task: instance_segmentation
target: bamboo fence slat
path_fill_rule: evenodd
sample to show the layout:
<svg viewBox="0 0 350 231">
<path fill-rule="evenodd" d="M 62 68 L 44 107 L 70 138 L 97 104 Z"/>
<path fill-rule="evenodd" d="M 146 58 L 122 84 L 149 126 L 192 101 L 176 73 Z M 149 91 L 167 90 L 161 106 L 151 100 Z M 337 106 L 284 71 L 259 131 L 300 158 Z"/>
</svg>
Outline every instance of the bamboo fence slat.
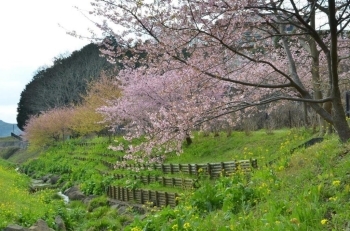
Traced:
<svg viewBox="0 0 350 231">
<path fill-rule="evenodd" d="M 113 199 L 129 202 L 133 202 L 142 204 L 146 204 L 151 203 L 155 206 L 161 207 L 162 206 L 168 206 L 168 205 L 172 207 L 176 206 L 178 194 L 177 193 L 173 193 L 157 191 L 149 190 L 135 189 L 131 189 L 122 187 L 114 186 L 109 186 L 107 189 L 107 196 Z"/>
</svg>

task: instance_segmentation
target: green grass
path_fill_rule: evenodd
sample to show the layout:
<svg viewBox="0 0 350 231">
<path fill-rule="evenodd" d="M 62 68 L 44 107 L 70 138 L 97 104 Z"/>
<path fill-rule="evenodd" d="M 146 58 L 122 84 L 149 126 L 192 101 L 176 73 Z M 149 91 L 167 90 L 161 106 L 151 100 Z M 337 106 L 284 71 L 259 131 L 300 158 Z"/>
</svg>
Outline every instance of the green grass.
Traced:
<svg viewBox="0 0 350 231">
<path fill-rule="evenodd" d="M 195 135 L 193 144 L 184 147 L 184 153 L 179 156 L 173 155 L 167 158 L 166 161 L 170 163 L 208 163 L 254 158 L 258 159 L 261 164 L 264 164 L 281 156 L 281 154 L 288 154 L 292 148 L 296 147 L 312 137 L 311 133 L 305 130 L 293 130 L 286 129 L 274 131 L 273 134 L 268 135 L 263 130 L 254 132 L 248 136 L 243 132 L 234 132 L 229 136 L 225 133 L 220 133 L 220 136 L 215 137 L 211 134 L 208 138 L 202 134 L 197 134 Z"/>
<path fill-rule="evenodd" d="M 224 181 L 227 185 L 227 179 L 219 179 L 214 186 L 203 187 L 195 192 L 185 194 L 179 206 L 173 210 L 165 209 L 154 214 L 147 222 L 141 221 L 136 221 L 126 230 L 140 230 L 145 227 L 164 227 L 164 230 L 282 230 L 344 230 L 349 226 L 350 216 L 348 212 L 350 208 L 348 201 L 350 197 L 350 180 L 349 175 L 350 159 L 349 154 L 350 144 L 339 144 L 337 137 L 327 137 L 325 141 L 308 148 L 298 150 L 292 155 L 285 151 L 286 147 L 298 140 L 302 141 L 300 134 L 293 136 L 282 133 L 281 136 L 290 139 L 274 141 L 280 158 L 271 166 L 267 167 L 262 165 L 254 173 L 249 180 L 240 179 L 241 191 L 234 190 L 238 184 L 222 186 Z M 255 144 L 250 146 L 252 153 L 261 146 Z M 264 149 L 268 146 L 271 150 L 272 144 L 265 139 Z M 268 153 L 264 159 L 269 159 L 272 153 Z M 232 199 L 235 195 L 240 195 L 238 200 Z M 203 202 L 206 202 L 207 210 L 203 209 Z M 214 198 L 221 198 L 215 202 Z M 246 144 L 240 147 L 244 149 Z M 233 205 L 239 205 L 238 209 Z M 158 230 L 154 228 L 148 230 Z"/>
<path fill-rule="evenodd" d="M 220 230 L 346 230 L 350 225 L 349 203 L 350 195 L 350 144 L 340 144 L 336 136 L 327 136 L 323 142 L 310 147 L 297 149 L 292 155 L 291 150 L 313 137 L 310 131 L 303 129 L 283 129 L 267 135 L 265 131 L 252 132 L 250 136 L 246 136 L 244 132 L 234 132 L 229 136 L 222 132 L 218 137 L 195 134 L 192 145 L 184 147 L 184 152 L 181 156 L 171 155 L 166 158 L 166 163 L 209 163 L 253 158 L 258 159 L 258 168 L 248 177 L 238 172 L 230 177 L 211 181 L 204 178 L 200 180 L 202 187 L 197 190 L 168 188 L 155 184 L 148 185 L 134 184 L 141 188 L 181 193 L 178 206 L 174 208 L 150 209 L 146 219 L 135 213 L 119 214 L 104 204 L 104 190 L 107 185 L 126 184 L 125 180 L 113 180 L 109 175 L 101 175 L 101 172 L 128 174 L 143 174 L 124 170 L 110 170 L 98 161 L 82 161 L 72 158 L 78 156 L 107 160 L 113 162 L 115 158 L 102 156 L 103 153 L 114 153 L 108 148 L 107 138 L 79 139 L 60 143 L 44 151 L 36 158 L 22 165 L 23 170 L 37 177 L 50 173 L 62 174 L 60 183 L 64 183 L 63 189 L 77 183 L 85 193 L 99 195 L 97 206 L 86 205 L 76 202 L 70 204 L 70 209 L 63 213 L 64 220 L 72 230 L 118 230 L 122 229 L 135 231 L 144 230 Z M 5 178 L 11 179 L 11 166 L 6 166 Z M 82 142 L 99 143 L 93 146 L 77 146 Z M 7 201 L 20 201 L 20 199 L 11 194 Z M 18 184 L 26 188 L 26 180 Z M 180 175 L 167 175 L 167 177 L 179 177 Z"/>
<path fill-rule="evenodd" d="M 58 212 L 64 208 L 63 202 L 60 200 L 55 200 L 53 196 L 53 191 L 48 190 L 32 194 L 29 193 L 29 178 L 16 172 L 13 165 L 0 160 L 0 211 L 0 230 L 10 224 L 14 224 L 14 223 L 25 226 L 29 226 L 36 222 L 40 218 L 44 218 L 49 224 L 53 224 L 54 219 Z"/>
</svg>

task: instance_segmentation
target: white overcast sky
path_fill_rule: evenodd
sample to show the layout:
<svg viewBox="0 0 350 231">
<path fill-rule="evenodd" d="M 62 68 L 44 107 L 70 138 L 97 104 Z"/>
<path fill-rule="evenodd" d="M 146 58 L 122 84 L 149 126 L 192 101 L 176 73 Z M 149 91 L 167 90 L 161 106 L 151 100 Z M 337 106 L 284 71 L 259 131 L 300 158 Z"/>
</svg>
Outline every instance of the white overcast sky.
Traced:
<svg viewBox="0 0 350 231">
<path fill-rule="evenodd" d="M 77 10 L 74 6 L 78 7 L 88 15 L 88 12 L 91 8 L 89 0 L 0 0 L 0 102 L 0 120 L 9 123 L 16 123 L 17 107 L 21 93 L 26 85 L 31 81 L 34 72 L 40 67 L 44 65 L 51 65 L 53 58 L 63 53 L 81 49 L 83 46 L 87 45 L 90 41 L 76 38 L 66 34 L 66 30 L 75 30 L 80 34 L 89 35 L 88 28 L 94 29 L 94 25 Z"/>
</svg>

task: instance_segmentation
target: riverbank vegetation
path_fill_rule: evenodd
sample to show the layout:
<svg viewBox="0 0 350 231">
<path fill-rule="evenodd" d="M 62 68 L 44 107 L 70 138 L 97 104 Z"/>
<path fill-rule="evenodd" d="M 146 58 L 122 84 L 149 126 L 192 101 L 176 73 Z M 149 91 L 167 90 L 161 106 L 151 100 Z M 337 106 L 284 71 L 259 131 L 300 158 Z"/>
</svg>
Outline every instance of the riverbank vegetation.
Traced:
<svg viewBox="0 0 350 231">
<path fill-rule="evenodd" d="M 275 131 L 268 135 L 264 130 L 253 132 L 248 136 L 243 132 L 234 132 L 228 136 L 222 133 L 218 136 L 196 133 L 190 146 L 184 146 L 184 153 L 179 156 L 175 154 L 166 158 L 165 163 L 205 163 L 254 158 L 258 160 L 258 169 L 254 169 L 248 176 L 239 171 L 227 177 L 222 177 L 216 180 L 210 180 L 204 175 L 198 174 L 199 188 L 180 188 L 164 187 L 158 184 L 145 185 L 131 179 L 117 180 L 107 173 L 125 173 L 125 170 L 110 169 L 99 160 L 114 162 L 121 153 L 107 149 L 111 144 L 107 138 L 73 139 L 58 143 L 41 152 L 39 156 L 21 165 L 20 170 L 34 178 L 39 178 L 48 174 L 60 175 L 57 189 L 44 190 L 29 194 L 28 187 L 30 182 L 28 177 L 15 171 L 16 165 L 1 160 L 1 182 L 0 193 L 7 196 L 1 198 L 0 206 L 6 206 L 2 208 L 0 229 L 11 223 L 30 226 L 39 218 L 44 218 L 53 229 L 55 216 L 60 215 L 69 230 L 240 230 L 340 230 L 348 228 L 350 219 L 348 202 L 350 195 L 349 158 L 347 154 L 350 148 L 349 144 L 343 144 L 334 136 L 325 137 L 323 141 L 306 148 L 301 147 L 291 151 L 313 137 L 312 132 L 304 129 L 284 129 Z M 146 190 L 173 191 L 179 194 L 177 207 L 154 207 L 151 203 L 142 206 L 146 214 L 130 209 L 122 210 L 111 206 L 105 190 L 108 185 L 119 185 L 126 187 L 142 188 Z M 93 196 L 91 202 L 72 201 L 67 205 L 56 195 L 57 191 L 63 191 L 73 185 L 78 185 L 85 194 Z M 89 161 L 80 160 L 76 157 L 86 157 Z M 151 171 L 143 174 L 162 174 Z M 142 174 L 142 172 L 133 172 L 128 174 Z"/>
</svg>

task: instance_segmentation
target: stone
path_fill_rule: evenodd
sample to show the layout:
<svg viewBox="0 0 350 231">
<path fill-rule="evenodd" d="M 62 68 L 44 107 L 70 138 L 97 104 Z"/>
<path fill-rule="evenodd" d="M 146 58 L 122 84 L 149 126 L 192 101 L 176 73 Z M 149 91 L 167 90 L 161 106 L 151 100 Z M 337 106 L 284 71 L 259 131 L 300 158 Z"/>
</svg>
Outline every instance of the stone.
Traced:
<svg viewBox="0 0 350 231">
<path fill-rule="evenodd" d="M 117 210 L 118 212 L 118 214 L 124 214 L 128 211 L 128 207 L 126 206 L 119 206 Z"/>
<path fill-rule="evenodd" d="M 5 231 L 27 231 L 28 229 L 23 227 L 16 224 L 12 224 L 8 225 L 5 229 L 2 230 Z"/>
<path fill-rule="evenodd" d="M 56 175 L 52 175 L 50 179 L 50 183 L 54 185 L 55 184 L 57 183 L 60 178 L 60 176 Z"/>
<path fill-rule="evenodd" d="M 51 176 L 51 174 L 47 175 L 46 175 L 41 178 L 41 180 L 45 183 L 49 181 Z"/>
<path fill-rule="evenodd" d="M 96 196 L 94 195 L 91 195 L 87 196 L 87 197 L 83 199 L 83 203 L 86 205 L 90 205 L 88 204 L 90 203 L 92 199 L 96 198 Z"/>
<path fill-rule="evenodd" d="M 77 186 L 74 186 L 66 190 L 63 194 L 67 196 L 68 196 L 69 200 L 84 200 L 85 196 L 80 190 Z"/>
<path fill-rule="evenodd" d="M 31 231 L 54 231 L 54 230 L 50 228 L 44 220 L 40 219 L 39 219 L 35 224 L 28 229 Z"/>
<path fill-rule="evenodd" d="M 55 217 L 55 219 L 56 227 L 57 231 L 66 231 L 65 223 L 64 222 L 62 218 L 58 215 L 58 216 Z"/>
</svg>

